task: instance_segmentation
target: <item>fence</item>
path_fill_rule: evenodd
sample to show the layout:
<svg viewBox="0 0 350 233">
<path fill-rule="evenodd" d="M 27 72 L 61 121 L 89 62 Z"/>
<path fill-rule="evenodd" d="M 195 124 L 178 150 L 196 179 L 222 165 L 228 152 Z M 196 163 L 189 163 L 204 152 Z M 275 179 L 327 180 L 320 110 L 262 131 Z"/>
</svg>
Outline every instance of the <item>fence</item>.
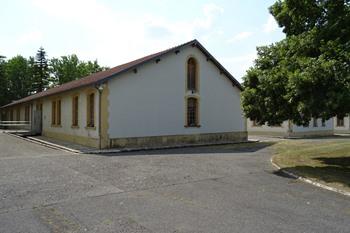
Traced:
<svg viewBox="0 0 350 233">
<path fill-rule="evenodd" d="M 30 131 L 31 129 L 31 123 L 28 121 L 0 121 L 0 129 L 6 130 L 23 131 Z"/>
</svg>

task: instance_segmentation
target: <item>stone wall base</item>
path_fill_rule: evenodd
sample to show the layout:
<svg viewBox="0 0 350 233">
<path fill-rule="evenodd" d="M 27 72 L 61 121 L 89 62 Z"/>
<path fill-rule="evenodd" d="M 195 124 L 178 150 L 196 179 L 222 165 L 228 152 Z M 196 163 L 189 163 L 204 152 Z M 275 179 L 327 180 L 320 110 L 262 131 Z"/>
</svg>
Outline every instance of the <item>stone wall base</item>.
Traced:
<svg viewBox="0 0 350 233">
<path fill-rule="evenodd" d="M 157 136 L 141 137 L 119 138 L 110 139 L 110 148 L 137 148 L 148 147 L 171 146 L 186 145 L 190 144 L 221 143 L 240 142 L 247 141 L 247 132 L 223 132 L 221 133 L 194 134 L 188 135 L 177 135 Z"/>
<path fill-rule="evenodd" d="M 60 140 L 70 142 L 87 146 L 95 148 L 98 148 L 99 146 L 99 140 L 96 138 L 86 137 L 73 135 L 61 133 L 47 131 L 43 131 L 42 134 L 44 136 Z"/>
</svg>

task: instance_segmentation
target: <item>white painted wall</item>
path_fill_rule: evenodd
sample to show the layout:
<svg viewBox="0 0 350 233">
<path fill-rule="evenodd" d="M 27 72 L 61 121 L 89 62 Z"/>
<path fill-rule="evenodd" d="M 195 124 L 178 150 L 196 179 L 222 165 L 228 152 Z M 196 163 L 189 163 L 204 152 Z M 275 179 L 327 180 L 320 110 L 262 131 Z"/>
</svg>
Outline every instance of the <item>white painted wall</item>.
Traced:
<svg viewBox="0 0 350 233">
<path fill-rule="evenodd" d="M 73 135 L 74 136 L 81 136 L 94 138 L 98 138 L 98 91 L 95 92 L 95 123 L 96 129 L 90 129 L 86 128 L 87 116 L 86 112 L 87 108 L 87 97 L 85 89 L 81 89 L 68 93 L 63 93 L 60 95 L 54 96 L 56 97 L 61 96 L 61 127 L 51 126 L 51 116 L 52 102 L 53 98 L 47 97 L 43 102 L 43 131 Z M 79 94 L 79 128 L 72 128 L 72 98 L 73 94 Z"/>
<path fill-rule="evenodd" d="M 294 124 L 292 128 L 293 132 L 299 133 L 319 131 L 332 131 L 333 129 L 333 120 L 331 119 L 327 120 L 324 128 L 322 125 L 322 119 L 317 119 L 318 127 L 313 127 L 313 121 L 311 120 L 308 127 L 300 126 L 298 126 Z"/>
<path fill-rule="evenodd" d="M 188 47 L 181 50 L 179 54 L 172 53 L 162 57 L 160 63 L 151 62 L 138 67 L 136 74 L 130 71 L 110 80 L 109 83 L 110 92 L 109 99 L 109 138 L 138 137 L 164 135 L 175 135 L 205 133 L 230 132 L 236 131 L 240 132 L 245 131 L 245 121 L 242 113 L 240 101 L 240 92 L 238 88 L 232 86 L 232 84 L 225 75 L 220 75 L 220 71 L 212 62 L 208 62 L 200 50 L 194 47 Z M 199 78 L 200 128 L 185 128 L 186 121 L 185 114 L 186 109 L 185 100 L 186 76 L 186 67 L 187 59 L 191 56 L 195 56 L 199 65 Z"/>
</svg>

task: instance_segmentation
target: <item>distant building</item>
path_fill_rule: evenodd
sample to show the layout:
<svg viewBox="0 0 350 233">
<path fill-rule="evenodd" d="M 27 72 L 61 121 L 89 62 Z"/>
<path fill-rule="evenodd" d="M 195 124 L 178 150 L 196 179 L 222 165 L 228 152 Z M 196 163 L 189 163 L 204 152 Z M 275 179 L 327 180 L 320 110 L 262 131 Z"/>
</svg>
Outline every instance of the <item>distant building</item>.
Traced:
<svg viewBox="0 0 350 233">
<path fill-rule="evenodd" d="M 241 109 L 240 95 L 242 88 L 240 84 L 196 39 L 182 45 L 138 59 L 133 61 L 47 90 L 16 101 L 1 108 L 3 118 L 10 120 L 20 120 L 30 121 L 34 129 L 45 136 L 73 142 L 98 148 L 151 146 L 158 145 L 170 145 L 188 143 L 224 142 L 243 141 L 247 139 L 246 122 Z"/>
<path fill-rule="evenodd" d="M 290 121 L 284 121 L 281 125 L 269 126 L 267 124 L 261 125 L 257 124 L 255 121 L 247 120 L 247 126 L 248 134 L 255 135 L 266 135 L 286 137 L 296 137 L 319 136 L 334 135 L 333 119 L 328 120 L 323 122 L 322 119 L 313 118 L 307 127 L 302 126 L 298 126 Z"/>
</svg>

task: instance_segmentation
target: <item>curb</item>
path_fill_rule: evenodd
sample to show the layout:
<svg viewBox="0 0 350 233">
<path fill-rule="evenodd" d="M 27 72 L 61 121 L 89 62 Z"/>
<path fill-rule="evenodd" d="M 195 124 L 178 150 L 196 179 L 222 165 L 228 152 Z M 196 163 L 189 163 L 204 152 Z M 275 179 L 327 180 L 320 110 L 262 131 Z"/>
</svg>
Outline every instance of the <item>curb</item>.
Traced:
<svg viewBox="0 0 350 233">
<path fill-rule="evenodd" d="M 52 143 L 30 137 L 25 137 L 19 136 L 15 134 L 7 132 L 2 132 L 4 133 L 11 136 L 33 143 L 41 145 L 49 148 L 59 150 L 57 149 L 62 150 L 74 153 L 83 153 L 80 151 L 76 150 L 62 146 Z"/>
<path fill-rule="evenodd" d="M 349 192 L 339 189 L 323 184 L 320 183 L 297 175 L 291 172 L 283 170 L 281 167 L 274 162 L 273 161 L 273 157 L 271 157 L 270 160 L 271 164 L 281 172 L 291 177 L 306 183 L 316 186 L 320 188 L 338 193 L 350 197 L 350 192 Z"/>
</svg>

